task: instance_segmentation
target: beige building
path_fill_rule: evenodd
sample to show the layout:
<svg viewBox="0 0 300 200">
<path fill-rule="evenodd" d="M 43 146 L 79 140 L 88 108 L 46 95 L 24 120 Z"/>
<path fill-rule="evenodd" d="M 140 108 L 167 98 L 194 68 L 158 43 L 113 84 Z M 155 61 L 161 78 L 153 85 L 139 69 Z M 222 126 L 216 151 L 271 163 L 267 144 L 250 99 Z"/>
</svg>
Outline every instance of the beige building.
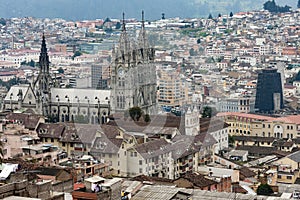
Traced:
<svg viewBox="0 0 300 200">
<path fill-rule="evenodd" d="M 180 73 L 174 68 L 170 67 L 167 67 L 159 70 L 159 86 L 158 103 L 161 105 L 165 105 L 174 107 L 183 105 L 187 92 L 182 81 L 180 77 Z"/>
<path fill-rule="evenodd" d="M 276 172 L 277 170 L 277 182 L 284 183 L 294 184 L 297 178 L 299 178 L 299 174 L 300 158 L 300 151 L 297 151 L 272 163 L 273 165 L 273 170 L 274 168 Z"/>
<path fill-rule="evenodd" d="M 239 113 L 232 113 L 219 113 L 218 116 L 223 117 L 225 122 L 229 125 L 229 134 L 232 135 L 256 136 L 265 137 L 269 137 L 289 139 L 295 139 L 298 135 L 300 124 L 300 115 L 292 115 L 284 117 L 278 117 L 278 118 L 260 115 L 253 114 Z"/>
</svg>

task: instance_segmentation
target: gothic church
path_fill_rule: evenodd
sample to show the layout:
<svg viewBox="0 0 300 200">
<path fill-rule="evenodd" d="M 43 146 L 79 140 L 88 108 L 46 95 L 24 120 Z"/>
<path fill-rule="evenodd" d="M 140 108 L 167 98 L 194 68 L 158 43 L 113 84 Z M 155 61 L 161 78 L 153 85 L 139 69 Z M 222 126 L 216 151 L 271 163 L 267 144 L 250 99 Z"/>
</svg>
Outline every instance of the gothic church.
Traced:
<svg viewBox="0 0 300 200">
<path fill-rule="evenodd" d="M 34 113 L 41 114 L 51 119 L 55 122 L 68 122 L 75 121 L 96 124 L 100 124 L 105 122 L 108 115 L 118 112 L 123 112 L 134 106 L 138 106 L 142 108 L 145 113 L 152 114 L 157 113 L 156 82 L 156 69 L 154 63 L 155 54 L 154 49 L 150 47 L 147 38 L 144 21 L 144 14 L 142 14 L 142 26 L 138 38 L 136 42 L 131 41 L 128 36 L 125 25 L 124 13 L 123 20 L 122 30 L 118 46 L 113 48 L 113 59 L 111 65 L 111 90 L 104 90 L 69 88 L 55 88 L 49 70 L 49 57 L 47 51 L 45 36 L 43 35 L 42 39 L 41 52 L 39 58 L 39 64 L 40 66 L 38 78 L 31 84 L 16 85 L 11 87 L 4 99 L 3 110 L 18 110 L 25 111 L 29 109 Z"/>
</svg>

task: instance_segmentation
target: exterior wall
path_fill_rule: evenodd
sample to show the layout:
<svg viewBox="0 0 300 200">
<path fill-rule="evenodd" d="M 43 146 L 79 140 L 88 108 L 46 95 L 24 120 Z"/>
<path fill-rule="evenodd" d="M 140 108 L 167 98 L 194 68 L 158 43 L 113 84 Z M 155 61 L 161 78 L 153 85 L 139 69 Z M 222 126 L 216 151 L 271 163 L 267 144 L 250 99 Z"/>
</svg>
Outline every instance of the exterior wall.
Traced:
<svg viewBox="0 0 300 200">
<path fill-rule="evenodd" d="M 191 154 L 186 156 L 178 159 L 174 162 L 174 174 L 173 179 L 175 179 L 185 175 L 186 173 L 194 171 L 196 167 L 194 164 L 194 159 L 195 161 L 194 154 Z"/>
<path fill-rule="evenodd" d="M 3 199 L 3 198 L 15 195 L 26 195 L 26 185 L 28 184 L 27 181 L 23 181 L 16 183 L 12 183 L 6 184 L 2 186 L 0 186 L 0 198 Z"/>
<path fill-rule="evenodd" d="M 299 164 L 296 162 L 290 159 L 290 158 L 285 157 L 283 158 L 282 158 L 274 162 L 273 163 L 280 166 L 280 165 L 282 166 L 286 166 L 286 168 L 288 168 L 294 171 L 295 170 L 299 169 Z"/>
<path fill-rule="evenodd" d="M 184 102 L 185 98 L 184 97 L 185 92 L 183 84 L 176 69 L 170 68 L 166 68 L 168 69 L 162 69 L 160 72 L 161 76 L 159 79 L 159 88 L 158 101 L 160 105 L 165 105 L 174 107 L 177 106 L 181 106 Z"/>
<path fill-rule="evenodd" d="M 295 173 L 281 172 L 280 170 L 277 174 L 277 182 L 289 184 L 294 184 L 296 180 L 299 176 L 299 172 Z"/>
<path fill-rule="evenodd" d="M 221 101 L 217 103 L 217 111 L 222 112 L 238 112 L 245 113 L 254 112 L 254 100 L 250 98 L 244 97 L 244 98 L 226 99 Z"/>
<path fill-rule="evenodd" d="M 58 192 L 72 192 L 73 190 L 73 180 L 71 179 L 72 180 L 57 182 L 52 184 L 53 191 Z"/>
<path fill-rule="evenodd" d="M 256 116 L 251 114 L 251 117 L 239 117 L 238 115 L 226 116 L 224 117 L 224 121 L 229 124 L 229 128 L 228 126 L 230 136 L 231 135 L 237 135 L 254 136 L 265 137 L 288 138 L 292 139 L 297 137 L 299 131 L 298 130 L 298 125 L 294 123 L 276 121 L 276 118 L 270 118 L 266 117 L 266 119 L 261 119 L 261 116 L 257 115 L 257 119 Z"/>
<path fill-rule="evenodd" d="M 224 149 L 227 148 L 228 148 L 228 128 L 223 128 L 223 129 L 213 132 L 210 133 L 214 138 L 217 142 L 216 147 L 214 152 L 217 153 L 219 153 L 219 151 Z"/>
</svg>

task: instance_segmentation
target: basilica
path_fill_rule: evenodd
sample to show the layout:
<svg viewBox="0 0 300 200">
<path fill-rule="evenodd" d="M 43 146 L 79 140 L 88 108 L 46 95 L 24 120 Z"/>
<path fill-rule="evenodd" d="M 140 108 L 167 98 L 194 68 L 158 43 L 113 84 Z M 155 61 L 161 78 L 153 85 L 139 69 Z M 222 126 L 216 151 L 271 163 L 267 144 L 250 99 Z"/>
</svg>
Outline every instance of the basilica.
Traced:
<svg viewBox="0 0 300 200">
<path fill-rule="evenodd" d="M 127 34 L 124 13 L 123 18 L 122 30 L 118 45 L 113 48 L 111 68 L 111 89 L 105 90 L 70 88 L 57 88 L 53 82 L 49 72 L 49 57 L 47 51 L 45 36 L 43 34 L 39 62 L 39 72 L 38 76 L 34 82 L 30 84 L 23 84 L 12 86 L 4 99 L 4 110 L 23 111 L 29 111 L 34 113 L 43 115 L 55 122 L 82 122 L 94 124 L 104 123 L 109 115 L 112 114 L 126 111 L 130 108 L 136 106 L 141 107 L 145 114 L 153 114 L 157 112 L 156 83 L 156 68 L 154 63 L 155 53 L 154 48 L 150 47 L 147 37 L 144 21 L 144 13 L 142 13 L 142 26 L 136 41 L 131 40 Z"/>
</svg>

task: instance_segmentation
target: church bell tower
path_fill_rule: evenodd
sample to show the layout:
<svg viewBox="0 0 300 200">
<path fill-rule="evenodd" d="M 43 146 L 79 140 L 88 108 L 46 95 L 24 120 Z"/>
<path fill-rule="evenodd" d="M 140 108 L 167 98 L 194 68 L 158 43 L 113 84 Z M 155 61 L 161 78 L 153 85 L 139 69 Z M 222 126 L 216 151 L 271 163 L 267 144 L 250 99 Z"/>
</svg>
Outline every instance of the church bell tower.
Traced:
<svg viewBox="0 0 300 200">
<path fill-rule="evenodd" d="M 39 62 L 39 74 L 36 81 L 35 80 L 34 89 L 36 94 L 38 107 L 39 108 L 39 112 L 45 116 L 49 116 L 50 114 L 50 110 L 51 92 L 50 88 L 52 84 L 52 80 L 49 71 L 49 64 L 50 64 L 46 46 L 45 35 L 43 34 L 42 38 L 41 53 L 40 51 Z"/>
</svg>

